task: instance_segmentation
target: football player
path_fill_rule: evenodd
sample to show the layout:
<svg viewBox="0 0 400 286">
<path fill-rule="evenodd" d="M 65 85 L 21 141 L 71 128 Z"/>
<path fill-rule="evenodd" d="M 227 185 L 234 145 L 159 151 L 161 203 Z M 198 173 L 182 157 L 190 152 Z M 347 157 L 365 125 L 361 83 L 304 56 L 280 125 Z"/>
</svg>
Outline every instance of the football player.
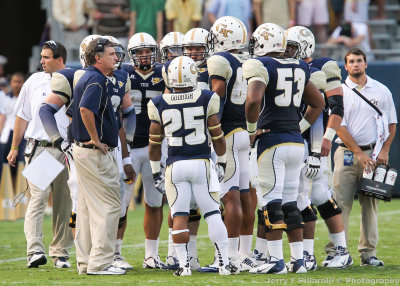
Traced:
<svg viewBox="0 0 400 286">
<path fill-rule="evenodd" d="M 265 23 L 258 27 L 250 40 L 250 51 L 257 57 L 246 61 L 243 65 L 243 73 L 248 82 L 248 90 L 246 102 L 246 112 L 247 128 L 252 142 L 259 129 L 256 144 L 259 178 L 259 208 L 263 210 L 266 236 L 270 258 L 266 263 L 250 270 L 251 273 L 282 274 L 288 273 L 283 259 L 282 238 L 282 231 L 286 230 L 290 244 L 292 264 L 291 270 L 295 273 L 306 273 L 303 258 L 302 230 L 304 225 L 301 214 L 297 207 L 297 201 L 300 173 L 304 150 L 304 145 L 301 132 L 308 128 L 318 117 L 326 103 L 316 87 L 309 81 L 310 73 L 309 66 L 304 62 L 293 59 L 285 59 L 284 54 L 286 47 L 285 31 L 280 26 L 270 23 Z M 304 119 L 299 124 L 298 117 L 299 109 L 302 98 L 308 105 L 308 109 L 304 115 Z"/>
<path fill-rule="evenodd" d="M 243 76 L 242 63 L 251 57 L 246 53 L 239 51 L 245 47 L 247 33 L 245 25 L 238 19 L 230 16 L 218 18 L 211 28 L 208 42 L 210 51 L 214 53 L 207 61 L 210 89 L 218 94 L 221 100 L 221 105 L 219 114 L 227 145 L 227 167 L 225 177 L 221 185 L 221 200 L 224 206 L 224 222 L 228 229 L 229 245 L 229 259 L 240 271 L 242 262 L 251 252 L 252 235 L 254 222 L 254 212 L 251 208 L 251 198 L 249 190 L 249 163 L 248 159 L 249 149 L 249 138 L 246 131 L 245 112 L 245 104 L 247 88 L 247 83 Z M 246 224 L 246 233 L 240 232 Z M 239 238 L 240 242 L 240 256 L 239 253 Z"/>
<path fill-rule="evenodd" d="M 147 105 L 151 98 L 161 94 L 164 91 L 165 87 L 161 71 L 162 65 L 156 65 L 158 47 L 153 37 L 146 33 L 137 33 L 131 37 L 128 43 L 128 53 L 131 61 L 131 65 L 123 65 L 121 68 L 128 72 L 131 83 L 131 88 L 130 95 L 135 107 L 137 122 L 136 129 L 133 142 L 127 142 L 131 148 L 131 156 L 134 169 L 137 174 L 141 173 L 144 192 L 145 210 L 144 221 L 145 243 L 145 256 L 143 264 L 143 268 L 157 268 L 162 269 L 166 268 L 165 264 L 161 262 L 158 252 L 158 242 L 160 230 L 163 218 L 162 207 L 163 193 L 156 189 L 151 170 L 148 152 L 150 122 L 148 115 Z M 132 185 L 127 185 L 128 191 L 127 199 L 130 199 L 133 189 Z"/>
<path fill-rule="evenodd" d="M 160 43 L 161 61 L 164 65 L 167 61 L 170 61 L 179 56 L 182 55 L 182 45 L 184 37 L 183 33 L 177 32 L 170 32 L 164 36 Z"/>
<path fill-rule="evenodd" d="M 316 214 L 313 204 L 317 207 L 329 230 L 330 241 L 334 244 L 335 249 L 333 253 L 328 253 L 328 257 L 321 264 L 330 268 L 345 268 L 353 264 L 353 260 L 348 252 L 341 212 L 331 194 L 331 182 L 332 172 L 330 168 L 330 158 L 326 157 L 330 154 L 332 141 L 342 120 L 343 114 L 343 93 L 341 85 L 341 72 L 335 60 L 328 58 L 313 59 L 312 57 L 315 47 L 314 37 L 310 30 L 301 26 L 295 26 L 287 30 L 289 56 L 304 60 L 316 71 L 313 75 L 321 72 L 326 76 L 323 85 L 323 92 L 327 105 L 323 112 L 318 119 L 303 136 L 308 142 L 306 149 L 306 165 L 302 173 L 298 202 L 298 206 L 302 213 L 305 224 L 304 233 L 304 258 L 308 270 L 315 270 L 317 265 L 314 254 L 314 239 Z M 309 183 L 308 179 L 312 179 L 311 194 L 311 201 L 309 195 Z"/>
<path fill-rule="evenodd" d="M 168 71 L 169 86 L 173 88 L 173 92 L 153 98 L 148 105 L 148 114 L 152 122 L 150 128 L 150 144 L 149 153 L 153 175 L 155 179 L 157 187 L 161 187 L 163 183 L 160 164 L 162 139 L 163 135 L 168 139 L 168 150 L 167 167 L 165 173 L 165 188 L 173 219 L 173 239 L 179 262 L 179 269 L 174 272 L 174 276 L 186 276 L 191 275 L 187 246 L 189 239 L 189 230 L 187 225 L 191 201 L 195 201 L 200 208 L 208 225 L 210 239 L 218 251 L 220 275 L 229 275 L 238 271 L 228 260 L 228 245 L 226 228 L 222 221 L 219 209 L 219 189 L 217 175 L 211 156 L 207 138 L 207 130 L 211 133 L 214 148 L 218 156 L 217 162 L 218 176 L 222 179 L 226 163 L 225 146 L 225 140 L 217 114 L 219 110 L 219 98 L 214 92 L 196 89 L 198 72 L 195 62 L 188 57 L 182 56 L 173 60 L 169 66 Z"/>
</svg>

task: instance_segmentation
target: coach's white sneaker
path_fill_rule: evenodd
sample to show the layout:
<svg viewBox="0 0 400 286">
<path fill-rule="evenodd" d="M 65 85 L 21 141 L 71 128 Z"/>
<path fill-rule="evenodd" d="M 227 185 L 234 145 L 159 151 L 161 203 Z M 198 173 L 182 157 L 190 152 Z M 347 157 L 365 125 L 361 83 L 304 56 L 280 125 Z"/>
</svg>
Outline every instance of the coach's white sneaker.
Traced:
<svg viewBox="0 0 400 286">
<path fill-rule="evenodd" d="M 69 263 L 67 258 L 63 257 L 57 257 L 56 259 L 55 257 L 54 263 L 54 267 L 59 268 L 70 268 L 71 266 L 71 264 Z"/>
<path fill-rule="evenodd" d="M 119 268 L 112 266 L 114 265 L 110 265 L 108 266 L 102 270 L 101 271 L 87 272 L 88 275 L 125 275 L 127 270 Z"/>
<path fill-rule="evenodd" d="M 191 270 L 189 266 L 190 265 L 188 265 L 184 267 L 180 267 L 172 274 L 175 276 L 191 276 L 192 272 L 191 274 Z"/>
<path fill-rule="evenodd" d="M 125 261 L 125 257 L 121 256 L 122 255 L 118 252 L 115 252 L 114 256 L 113 263 L 112 265 L 117 268 L 121 268 L 127 270 L 133 270 L 133 266 L 129 264 L 129 263 Z"/>
<path fill-rule="evenodd" d="M 40 265 L 43 265 L 47 263 L 47 259 L 44 253 L 42 252 L 37 252 L 30 255 L 28 255 L 27 260 L 28 260 L 27 267 L 30 268 L 36 268 Z"/>
<path fill-rule="evenodd" d="M 201 266 L 199 262 L 198 258 L 192 257 L 189 258 L 190 269 L 194 271 L 198 270 L 200 267 Z"/>
<path fill-rule="evenodd" d="M 168 268 L 161 260 L 159 256 L 156 257 L 158 258 L 151 257 L 145 258 L 143 262 L 143 268 L 146 269 L 168 269 Z"/>
<path fill-rule="evenodd" d="M 334 257 L 326 267 L 329 268 L 346 268 L 352 265 L 353 265 L 353 261 L 349 253 L 346 248 L 339 246 L 336 249 L 336 253 Z"/>
</svg>

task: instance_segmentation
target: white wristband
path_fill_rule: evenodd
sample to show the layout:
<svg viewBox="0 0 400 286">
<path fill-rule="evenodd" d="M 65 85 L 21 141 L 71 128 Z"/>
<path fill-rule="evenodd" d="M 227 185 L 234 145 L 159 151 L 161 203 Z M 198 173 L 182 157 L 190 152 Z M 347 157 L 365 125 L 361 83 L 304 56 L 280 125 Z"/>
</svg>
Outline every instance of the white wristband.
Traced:
<svg viewBox="0 0 400 286">
<path fill-rule="evenodd" d="M 247 121 L 246 120 L 247 130 L 250 136 L 256 134 L 257 128 L 257 122 L 252 123 Z"/>
<path fill-rule="evenodd" d="M 161 168 L 160 161 L 154 161 L 150 160 L 151 170 L 152 168 L 152 174 L 155 174 L 161 172 Z"/>
<path fill-rule="evenodd" d="M 125 157 L 127 158 L 123 158 L 122 161 L 123 166 L 128 165 L 132 165 L 132 161 L 130 157 Z"/>
<path fill-rule="evenodd" d="M 329 126 L 326 130 L 325 134 L 324 134 L 323 138 L 328 139 L 330 141 L 332 141 L 334 138 L 336 134 L 336 130 L 332 129 L 334 128 L 329 128 Z"/>
<path fill-rule="evenodd" d="M 227 159 L 226 158 L 226 152 L 224 155 L 218 156 L 217 157 L 217 163 L 226 163 Z"/>
<path fill-rule="evenodd" d="M 301 134 L 308 129 L 311 125 L 304 117 L 299 123 L 300 130 Z"/>
</svg>

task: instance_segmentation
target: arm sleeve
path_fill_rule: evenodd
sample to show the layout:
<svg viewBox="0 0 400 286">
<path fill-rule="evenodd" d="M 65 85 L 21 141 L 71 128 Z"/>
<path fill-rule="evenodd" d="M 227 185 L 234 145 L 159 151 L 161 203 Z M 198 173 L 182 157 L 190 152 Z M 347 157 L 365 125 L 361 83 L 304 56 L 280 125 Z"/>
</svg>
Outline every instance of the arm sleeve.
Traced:
<svg viewBox="0 0 400 286">
<path fill-rule="evenodd" d="M 100 106 L 101 99 L 103 90 L 100 84 L 95 82 L 96 83 L 91 83 L 87 85 L 85 90 L 82 96 L 81 100 L 79 104 L 79 107 L 84 107 L 88 109 L 94 113 L 97 117 Z"/>
<path fill-rule="evenodd" d="M 55 113 L 61 108 L 54 104 L 45 103 L 44 102 L 40 108 L 39 113 L 39 114 L 43 127 L 45 131 L 50 138 L 52 142 L 56 141 L 57 139 L 62 137 L 61 136 L 56 122 L 55 115 Z"/>
<path fill-rule="evenodd" d="M 245 61 L 243 65 L 243 75 L 249 83 L 253 81 L 260 81 L 264 83 L 267 87 L 269 80 L 269 76 L 268 71 L 265 67 L 262 62 L 256 59 L 250 59 L 246 61 Z"/>
<path fill-rule="evenodd" d="M 207 111 L 207 118 L 215 114 L 217 114 L 219 113 L 220 105 L 220 98 L 217 93 L 214 93 L 211 97 L 211 98 L 208 104 Z"/>
<path fill-rule="evenodd" d="M 64 103 L 64 104 L 68 102 L 71 99 L 72 93 L 71 87 L 66 77 L 59 73 L 57 72 L 52 74 L 51 85 L 52 92 L 58 96 Z"/>
<path fill-rule="evenodd" d="M 130 106 L 122 111 L 123 121 L 123 125 L 126 133 L 126 137 L 128 141 L 133 141 L 136 127 L 136 113 L 133 105 Z"/>
<path fill-rule="evenodd" d="M 323 65 L 322 70 L 325 74 L 326 75 L 327 83 L 326 91 L 328 91 L 336 88 L 341 87 L 341 71 L 339 67 L 338 66 L 336 61 L 330 60 L 332 61 L 329 61 Z"/>
<path fill-rule="evenodd" d="M 151 99 L 148 103 L 148 115 L 150 120 L 153 121 L 157 122 L 157 123 L 161 124 L 161 119 L 157 109 L 154 104 L 152 100 Z"/>
<path fill-rule="evenodd" d="M 226 83 L 232 75 L 232 69 L 229 62 L 226 58 L 223 57 L 218 55 L 215 55 L 210 57 L 207 61 L 207 65 L 209 76 L 210 77 L 214 76 L 218 76 L 224 78 Z"/>
</svg>

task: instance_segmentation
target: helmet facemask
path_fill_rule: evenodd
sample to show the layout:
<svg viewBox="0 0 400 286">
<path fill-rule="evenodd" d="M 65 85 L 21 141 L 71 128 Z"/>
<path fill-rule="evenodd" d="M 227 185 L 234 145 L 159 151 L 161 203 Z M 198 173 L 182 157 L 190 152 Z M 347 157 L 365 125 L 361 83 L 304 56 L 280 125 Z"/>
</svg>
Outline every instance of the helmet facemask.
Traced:
<svg viewBox="0 0 400 286">
<path fill-rule="evenodd" d="M 182 46 L 169 46 L 171 47 L 166 47 L 161 50 L 161 62 L 164 63 L 171 60 L 175 59 L 175 58 L 180 56 L 183 55 Z"/>
<path fill-rule="evenodd" d="M 156 61 L 157 57 L 157 47 L 153 46 L 140 46 L 142 47 L 134 48 L 130 49 L 129 52 L 131 59 L 132 60 L 135 67 L 140 70 L 146 71 L 152 68 L 152 67 Z M 143 49 L 150 49 L 151 51 L 150 55 L 137 55 L 138 53 L 141 54 L 141 50 L 145 50 Z"/>
</svg>

